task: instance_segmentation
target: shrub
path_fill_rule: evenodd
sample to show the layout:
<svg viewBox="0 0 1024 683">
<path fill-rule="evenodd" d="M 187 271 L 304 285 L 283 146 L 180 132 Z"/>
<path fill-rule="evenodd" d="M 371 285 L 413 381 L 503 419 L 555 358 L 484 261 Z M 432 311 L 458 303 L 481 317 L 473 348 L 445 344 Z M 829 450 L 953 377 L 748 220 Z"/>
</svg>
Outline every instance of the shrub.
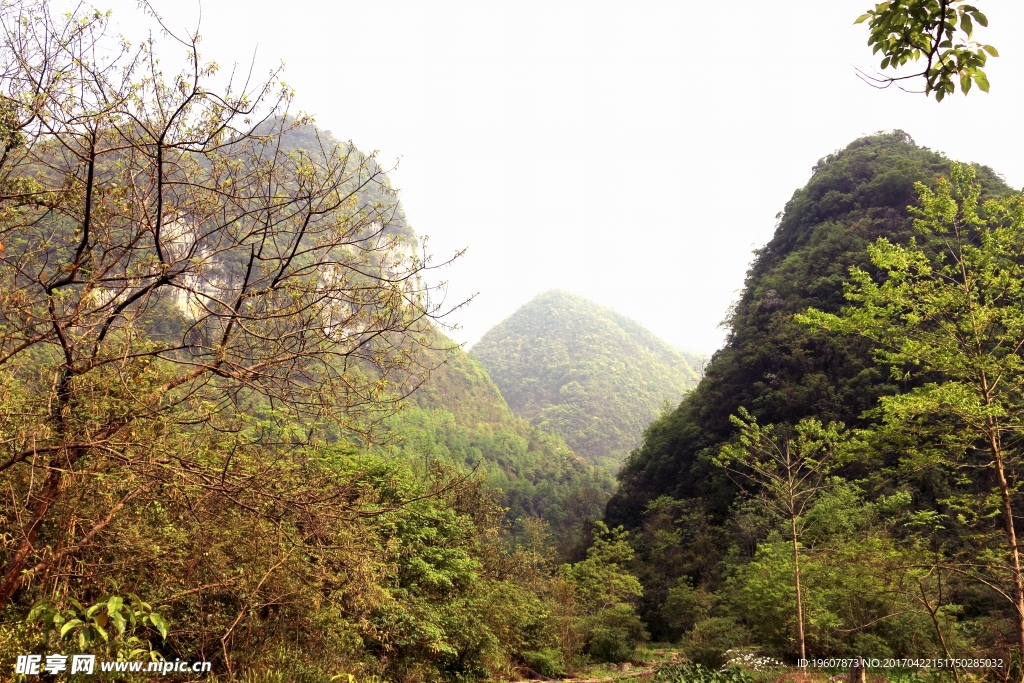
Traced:
<svg viewBox="0 0 1024 683">
<path fill-rule="evenodd" d="M 753 683 L 754 679 L 749 673 L 738 667 L 732 667 L 722 670 L 712 669 L 694 662 L 688 662 L 681 664 L 669 664 L 658 667 L 653 678 L 654 683 Z"/>
<path fill-rule="evenodd" d="M 715 669 L 721 668 L 726 662 L 725 651 L 747 642 L 748 634 L 745 628 L 734 620 L 726 617 L 712 617 L 698 622 L 692 631 L 683 642 L 683 647 L 689 659 L 701 665 Z"/>
<path fill-rule="evenodd" d="M 537 673 L 549 678 L 560 678 L 566 676 L 565 668 L 562 657 L 562 653 L 558 650 L 554 649 L 542 649 L 542 650 L 522 653 L 527 665 L 527 666 Z"/>
<path fill-rule="evenodd" d="M 586 642 L 586 651 L 596 662 L 619 662 L 631 659 L 638 644 L 647 639 L 648 635 L 639 617 L 631 606 L 620 604 L 600 611 L 586 620 L 585 630 Z"/>
</svg>

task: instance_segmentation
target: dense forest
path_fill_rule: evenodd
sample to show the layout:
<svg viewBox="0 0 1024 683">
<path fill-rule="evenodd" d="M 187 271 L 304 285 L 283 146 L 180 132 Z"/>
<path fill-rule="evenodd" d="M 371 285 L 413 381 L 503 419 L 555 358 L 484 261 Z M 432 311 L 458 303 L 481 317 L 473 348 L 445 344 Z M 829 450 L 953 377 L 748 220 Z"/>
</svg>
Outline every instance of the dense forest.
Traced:
<svg viewBox="0 0 1024 683">
<path fill-rule="evenodd" d="M 680 352 L 621 314 L 559 290 L 538 295 L 466 351 L 452 340 L 442 284 L 381 163 L 298 113 L 282 76 L 227 85 L 197 51 L 198 36 L 170 36 L 191 53 L 180 74 L 161 66 L 152 43 L 113 40 L 101 12 L 55 13 L 45 0 L 0 5 L 0 503 L 0 680 L 144 681 L 159 678 L 255 683 L 401 682 L 640 679 L 660 683 L 833 683 L 839 670 L 864 683 L 859 657 L 902 664 L 872 664 L 872 679 L 917 683 L 1020 680 L 1024 673 L 1024 564 L 1018 547 L 1024 428 L 1024 198 L 988 167 L 957 163 L 897 130 L 864 137 L 823 158 L 780 213 L 773 238 L 756 252 L 738 299 L 727 316 L 727 343 L 710 359 Z M 994 47 L 940 42 L 988 21 L 975 7 L 956 3 L 882 3 L 862 17 L 889 64 L 927 58 L 925 93 L 935 97 L 988 85 L 982 66 Z M 920 28 L 938 31 L 926 46 L 905 41 Z"/>
<path fill-rule="evenodd" d="M 483 336 L 470 352 L 483 364 L 514 411 L 542 429 L 561 435 L 576 452 L 599 465 L 617 467 L 631 450 L 637 446 L 643 430 L 668 405 L 676 405 L 686 390 L 695 385 L 699 375 L 675 350 L 635 322 L 615 312 L 568 293 L 554 290 L 537 296 Z"/>
<path fill-rule="evenodd" d="M 984 468 L 984 445 L 962 436 L 963 425 L 946 424 L 935 414 L 895 415 L 896 400 L 942 382 L 943 374 L 927 363 L 925 349 L 905 347 L 900 360 L 857 327 L 829 331 L 798 316 L 810 309 L 826 314 L 849 313 L 854 291 L 850 269 L 865 283 L 897 270 L 898 262 L 879 258 L 868 245 L 910 245 L 942 262 L 949 238 L 923 231 L 920 201 L 957 167 L 940 154 L 917 146 L 904 132 L 862 138 L 819 162 L 809 183 L 788 202 L 772 240 L 758 252 L 729 321 L 729 338 L 707 367 L 702 381 L 676 409 L 654 422 L 619 474 L 620 486 L 608 506 L 606 522 L 633 530 L 637 557 L 632 567 L 645 586 L 640 609 L 654 639 L 685 642 L 708 663 L 720 663 L 723 650 L 743 645 L 789 661 L 800 655 L 801 644 L 817 656 L 870 651 L 886 655 L 998 652 L 1007 658 L 1017 639 L 1012 572 L 1000 544 L 999 502 Z M 983 201 L 1013 194 L 990 168 L 969 168 Z M 806 490 L 790 490 L 795 507 L 781 504 L 776 470 L 806 483 Z M 799 546 L 804 624 L 797 623 L 793 546 Z M 960 185 L 946 202 L 946 216 L 958 221 L 968 189 Z M 888 303 L 887 314 L 915 319 L 907 301 Z M 930 335 L 955 311 L 924 317 Z M 811 437 L 823 425 L 843 426 L 845 431 Z M 992 222 L 1005 220 L 994 203 L 989 209 Z M 779 453 L 793 458 L 788 472 Z"/>
</svg>

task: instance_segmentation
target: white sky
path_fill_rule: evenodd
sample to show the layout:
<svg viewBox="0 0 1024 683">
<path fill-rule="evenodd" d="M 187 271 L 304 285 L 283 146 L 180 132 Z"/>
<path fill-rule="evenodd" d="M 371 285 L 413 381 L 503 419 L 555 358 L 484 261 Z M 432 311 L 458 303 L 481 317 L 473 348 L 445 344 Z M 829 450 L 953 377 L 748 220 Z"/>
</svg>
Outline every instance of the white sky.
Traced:
<svg viewBox="0 0 1024 683">
<path fill-rule="evenodd" d="M 451 302 L 480 293 L 450 320 L 463 326 L 452 336 L 470 344 L 536 294 L 554 288 L 569 290 L 634 318 L 671 343 L 710 353 L 720 345 L 725 332 L 718 325 L 740 289 L 754 249 L 771 238 L 777 214 L 820 158 L 866 133 L 903 128 L 919 143 L 962 160 L 989 164 L 1016 187 L 1024 186 L 1024 44 L 1019 39 L 1024 3 L 1007 0 L 976 0 L 992 24 L 975 36 L 998 47 L 1002 56 L 990 62 L 991 95 L 977 92 L 938 104 L 919 95 L 873 90 L 855 77 L 854 66 L 873 67 L 865 26 L 852 23 L 874 0 L 742 0 L 707 2 L 407 1 L 223 0 L 153 0 L 171 28 L 194 29 L 200 16 L 203 55 L 225 66 L 255 60 L 259 74 L 282 61 L 301 108 L 316 115 L 319 125 L 400 167 L 391 173 L 412 224 L 439 258 L 468 247 L 467 255 L 445 271 Z M 96 0 L 97 7 L 114 9 L 115 30 L 137 40 L 151 27 L 131 0 Z"/>
</svg>

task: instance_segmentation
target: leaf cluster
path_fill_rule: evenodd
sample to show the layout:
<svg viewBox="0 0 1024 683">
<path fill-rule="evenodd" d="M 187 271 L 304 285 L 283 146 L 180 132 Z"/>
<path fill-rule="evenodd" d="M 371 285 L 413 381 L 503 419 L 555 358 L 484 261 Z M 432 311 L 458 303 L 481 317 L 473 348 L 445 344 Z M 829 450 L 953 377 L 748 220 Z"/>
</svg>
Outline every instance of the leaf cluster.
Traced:
<svg viewBox="0 0 1024 683">
<path fill-rule="evenodd" d="M 26 618 L 26 623 L 42 625 L 46 636 L 56 631 L 60 641 L 70 641 L 77 635 L 77 645 L 82 652 L 88 651 L 94 643 L 103 644 L 112 643 L 117 649 L 118 659 L 133 659 L 145 653 L 156 661 L 160 655 L 152 649 L 151 645 L 133 633 L 138 626 L 151 627 L 165 641 L 169 633 L 169 625 L 166 619 L 149 604 L 131 593 L 127 602 L 121 595 L 102 596 L 93 605 L 86 607 L 73 597 L 67 596 L 64 601 L 68 605 L 63 610 L 47 598 L 38 602 L 31 608 Z"/>
<path fill-rule="evenodd" d="M 983 69 L 989 56 L 998 57 L 998 51 L 993 46 L 980 44 L 973 40 L 975 25 L 988 26 L 988 19 L 977 7 L 959 0 L 890 0 L 876 5 L 858 18 L 855 23 L 868 22 L 869 42 L 874 53 L 882 53 L 881 70 L 897 69 L 913 62 L 925 60 L 922 72 L 907 76 L 898 76 L 869 80 L 883 87 L 910 78 L 924 77 L 926 95 L 933 95 L 938 102 L 956 91 L 957 84 L 965 95 L 976 85 L 984 92 L 989 92 L 989 81 Z"/>
</svg>

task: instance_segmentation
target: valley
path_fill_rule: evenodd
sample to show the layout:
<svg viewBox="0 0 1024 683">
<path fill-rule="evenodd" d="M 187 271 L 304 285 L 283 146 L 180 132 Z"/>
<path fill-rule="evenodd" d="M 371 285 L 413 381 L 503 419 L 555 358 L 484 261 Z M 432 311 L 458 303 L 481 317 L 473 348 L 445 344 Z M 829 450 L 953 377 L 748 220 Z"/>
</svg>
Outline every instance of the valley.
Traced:
<svg viewBox="0 0 1024 683">
<path fill-rule="evenodd" d="M 218 64 L 201 59 L 198 32 L 174 34 L 147 3 L 141 11 L 186 58 L 177 73 L 164 67 L 155 43 L 112 36 L 109 13 L 26 0 L 0 6 L 0 519 L 0 681 L 144 681 L 153 673 L 223 683 L 407 683 L 636 680 L 657 683 L 987 683 L 1024 680 L 1024 560 L 1019 544 L 1024 475 L 1024 196 L 989 166 L 958 161 L 896 129 L 858 137 L 821 157 L 780 210 L 723 319 L 724 343 L 710 355 L 666 341 L 711 339 L 711 332 L 687 328 L 704 291 L 655 292 L 622 311 L 583 285 L 591 263 L 562 253 L 563 280 L 504 283 L 522 299 L 470 345 L 458 321 L 477 301 L 448 301 L 448 276 L 468 252 L 436 260 L 378 155 L 335 137 L 299 111 L 280 69 L 225 85 Z M 940 101 L 957 88 L 989 90 L 984 61 L 998 51 L 971 38 L 988 19 L 971 4 L 881 3 L 860 18 L 887 67 L 928 56 L 924 94 Z M 601 198 L 620 240 L 590 230 L 567 193 L 565 215 L 536 217 L 549 233 L 578 230 L 604 255 L 674 244 L 670 230 L 704 234 L 735 222 L 747 190 L 738 186 L 710 224 L 673 224 L 648 207 L 684 200 L 646 187 L 653 173 L 638 164 L 640 179 Z M 475 216 L 481 241 L 507 247 L 522 237 L 495 230 L 494 215 Z M 723 172 L 710 158 L 692 158 L 679 178 Z M 454 218 L 467 191 L 454 182 L 442 191 Z M 575 180 L 567 171 L 539 184 L 556 195 Z M 523 180 L 498 177 L 531 206 Z M 625 275 L 594 270 L 619 287 Z"/>
</svg>

